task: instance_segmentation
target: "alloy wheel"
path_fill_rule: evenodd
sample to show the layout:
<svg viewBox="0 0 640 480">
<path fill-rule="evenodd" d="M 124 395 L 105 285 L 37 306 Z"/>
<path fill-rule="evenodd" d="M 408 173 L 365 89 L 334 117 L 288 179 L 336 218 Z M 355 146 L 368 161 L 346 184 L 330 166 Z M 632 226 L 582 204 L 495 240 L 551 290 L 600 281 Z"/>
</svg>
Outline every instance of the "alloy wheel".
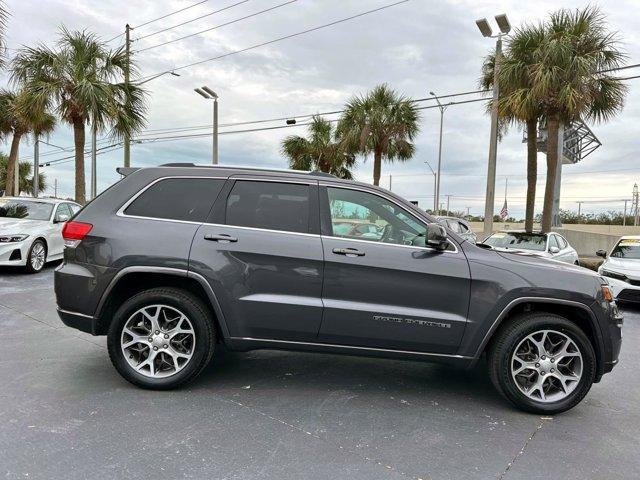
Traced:
<svg viewBox="0 0 640 480">
<path fill-rule="evenodd" d="M 31 266 L 34 271 L 38 271 L 42 269 L 45 263 L 46 251 L 44 245 L 39 241 L 33 245 L 29 259 Z"/>
<path fill-rule="evenodd" d="M 188 317 L 174 307 L 156 304 L 143 307 L 131 315 L 125 324 L 121 334 L 121 348 L 125 358 L 132 369 L 145 376 L 153 378 L 164 378 L 175 374 L 184 369 L 190 361 L 193 355 L 196 341 L 194 328 Z"/>
<path fill-rule="evenodd" d="M 582 376 L 583 366 L 582 354 L 574 341 L 566 334 L 553 330 L 540 330 L 530 334 L 519 343 L 514 351 L 511 361 L 511 375 L 518 389 L 529 398 L 538 402 L 550 403 L 564 399 L 572 393 L 578 385 Z"/>
</svg>

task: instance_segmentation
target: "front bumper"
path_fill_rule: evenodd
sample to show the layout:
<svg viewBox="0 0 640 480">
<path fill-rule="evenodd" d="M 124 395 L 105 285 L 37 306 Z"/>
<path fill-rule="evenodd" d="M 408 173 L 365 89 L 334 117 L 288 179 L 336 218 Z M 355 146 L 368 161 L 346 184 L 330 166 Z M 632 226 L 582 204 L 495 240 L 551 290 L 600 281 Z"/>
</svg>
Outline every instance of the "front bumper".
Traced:
<svg viewBox="0 0 640 480">
<path fill-rule="evenodd" d="M 4 243 L 0 244 L 0 266 L 25 266 L 30 244 L 30 239 L 28 238 L 20 242 Z"/>
<path fill-rule="evenodd" d="M 613 292 L 615 299 L 620 302 L 627 302 L 640 303 L 640 286 L 633 285 L 625 281 L 609 277 L 605 277 Z"/>
</svg>

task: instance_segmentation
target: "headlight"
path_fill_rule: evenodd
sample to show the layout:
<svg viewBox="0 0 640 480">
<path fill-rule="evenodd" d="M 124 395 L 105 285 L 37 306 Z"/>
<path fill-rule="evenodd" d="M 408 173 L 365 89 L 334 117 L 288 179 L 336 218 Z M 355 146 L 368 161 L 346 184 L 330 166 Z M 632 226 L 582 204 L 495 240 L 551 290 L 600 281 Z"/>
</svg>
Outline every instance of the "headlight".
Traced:
<svg viewBox="0 0 640 480">
<path fill-rule="evenodd" d="M 0 236 L 0 243 L 7 243 L 20 242 L 28 238 L 28 235 L 24 234 L 17 234 L 15 235 L 4 235 Z"/>
</svg>

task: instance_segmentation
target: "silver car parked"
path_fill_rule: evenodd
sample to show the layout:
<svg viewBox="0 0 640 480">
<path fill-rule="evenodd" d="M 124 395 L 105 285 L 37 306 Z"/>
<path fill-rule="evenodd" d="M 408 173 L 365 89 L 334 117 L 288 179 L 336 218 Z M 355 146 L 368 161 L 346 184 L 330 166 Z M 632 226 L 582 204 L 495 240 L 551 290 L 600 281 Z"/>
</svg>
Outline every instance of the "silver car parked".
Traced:
<svg viewBox="0 0 640 480">
<path fill-rule="evenodd" d="M 436 221 L 440 224 L 450 229 L 461 237 L 473 243 L 476 243 L 477 237 L 475 233 L 471 229 L 470 225 L 467 221 L 457 217 L 445 216 L 436 216 Z"/>
<path fill-rule="evenodd" d="M 490 246 L 491 248 L 507 250 L 511 252 L 521 253 L 560 261 L 577 265 L 579 265 L 578 255 L 575 249 L 569 245 L 568 241 L 562 236 L 556 232 L 544 233 L 536 232 L 528 233 L 523 230 L 504 230 L 495 232 L 485 239 L 482 244 Z"/>
</svg>

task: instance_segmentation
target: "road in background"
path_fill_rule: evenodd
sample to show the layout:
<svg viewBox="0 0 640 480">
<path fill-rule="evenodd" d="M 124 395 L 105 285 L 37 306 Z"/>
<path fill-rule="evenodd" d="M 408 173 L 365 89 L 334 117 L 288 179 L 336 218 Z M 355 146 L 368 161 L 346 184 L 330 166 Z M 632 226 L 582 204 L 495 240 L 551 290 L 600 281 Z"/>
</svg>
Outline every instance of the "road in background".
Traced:
<svg viewBox="0 0 640 480">
<path fill-rule="evenodd" d="M 585 400 L 572 411 L 550 418 L 518 412 L 495 392 L 482 366 L 470 372 L 425 363 L 318 354 L 269 351 L 218 354 L 213 364 L 185 389 L 169 392 L 144 391 L 125 382 L 110 365 L 104 337 L 93 337 L 62 326 L 55 312 L 52 266 L 41 273 L 32 277 L 10 270 L 0 270 L 0 474 L 8 479 L 155 478 L 240 479 L 472 479 L 635 479 L 640 468 L 637 446 L 640 442 L 640 370 L 636 366 L 640 344 L 640 310 L 626 310 L 621 364 L 594 386 Z"/>
</svg>

